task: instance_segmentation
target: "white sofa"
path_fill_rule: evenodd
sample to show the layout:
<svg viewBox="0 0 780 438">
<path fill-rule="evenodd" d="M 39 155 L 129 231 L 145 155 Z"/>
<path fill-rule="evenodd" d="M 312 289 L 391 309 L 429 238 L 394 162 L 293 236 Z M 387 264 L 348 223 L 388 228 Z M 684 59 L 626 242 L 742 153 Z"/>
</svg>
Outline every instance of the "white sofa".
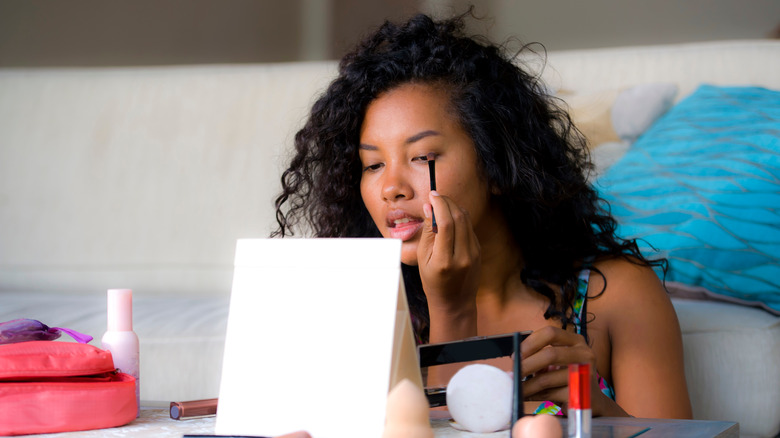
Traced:
<svg viewBox="0 0 780 438">
<path fill-rule="evenodd" d="M 217 396 L 236 238 L 266 237 L 274 227 L 273 201 L 293 137 L 315 97 L 335 74 L 336 62 L 257 65 L 210 65 L 112 68 L 0 68 L 0 321 L 26 317 L 92 334 L 97 345 L 105 329 L 105 289 L 129 286 L 135 291 L 134 327 L 141 340 L 141 396 L 147 405 Z M 717 302 L 674 299 L 685 343 L 686 375 L 696 418 L 739 421 L 743 436 L 774 436 L 780 429 L 780 318 L 758 309 Z M 662 81 L 678 85 L 677 101 L 701 84 L 758 85 L 780 90 L 780 41 L 735 41 L 558 52 L 550 52 L 543 76 L 552 89 L 581 94 L 623 89 L 635 85 Z"/>
</svg>

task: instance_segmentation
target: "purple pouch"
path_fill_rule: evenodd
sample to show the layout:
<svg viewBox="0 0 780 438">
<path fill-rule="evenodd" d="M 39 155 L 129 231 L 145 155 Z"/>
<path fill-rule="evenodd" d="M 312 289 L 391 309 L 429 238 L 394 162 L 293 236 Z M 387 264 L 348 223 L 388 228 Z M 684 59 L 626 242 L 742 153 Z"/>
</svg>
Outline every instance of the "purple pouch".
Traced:
<svg viewBox="0 0 780 438">
<path fill-rule="evenodd" d="M 88 343 L 94 338 L 70 329 L 55 327 L 50 327 L 36 320 L 30 319 L 17 319 L 0 323 L 0 344 L 9 344 L 21 342 L 41 340 L 54 340 L 60 337 L 62 332 L 66 333 L 79 343 Z"/>
</svg>

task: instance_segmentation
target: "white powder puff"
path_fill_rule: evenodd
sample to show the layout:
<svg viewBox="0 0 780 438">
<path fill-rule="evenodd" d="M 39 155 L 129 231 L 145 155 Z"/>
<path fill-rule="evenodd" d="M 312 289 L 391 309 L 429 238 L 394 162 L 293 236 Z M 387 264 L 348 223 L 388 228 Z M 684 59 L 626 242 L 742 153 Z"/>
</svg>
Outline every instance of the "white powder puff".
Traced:
<svg viewBox="0 0 780 438">
<path fill-rule="evenodd" d="M 448 409 L 453 419 L 462 428 L 472 432 L 485 433 L 508 429 L 511 419 L 513 396 L 513 381 L 509 374 L 493 366 L 481 364 L 474 364 L 463 367 L 452 377 L 447 387 L 446 397 Z"/>
</svg>

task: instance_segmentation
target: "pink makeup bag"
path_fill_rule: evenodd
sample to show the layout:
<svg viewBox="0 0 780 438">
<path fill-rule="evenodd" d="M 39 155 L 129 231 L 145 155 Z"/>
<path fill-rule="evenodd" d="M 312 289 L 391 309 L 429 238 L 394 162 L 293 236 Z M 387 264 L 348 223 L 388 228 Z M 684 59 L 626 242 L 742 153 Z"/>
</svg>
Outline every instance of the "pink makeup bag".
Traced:
<svg viewBox="0 0 780 438">
<path fill-rule="evenodd" d="M 127 374 L 116 372 L 111 353 L 88 344 L 50 341 L 31 341 L 0 345 L 0 435 L 17 435 L 97 429 L 124 425 L 136 418 L 138 410 L 135 391 L 135 379 Z"/>
</svg>

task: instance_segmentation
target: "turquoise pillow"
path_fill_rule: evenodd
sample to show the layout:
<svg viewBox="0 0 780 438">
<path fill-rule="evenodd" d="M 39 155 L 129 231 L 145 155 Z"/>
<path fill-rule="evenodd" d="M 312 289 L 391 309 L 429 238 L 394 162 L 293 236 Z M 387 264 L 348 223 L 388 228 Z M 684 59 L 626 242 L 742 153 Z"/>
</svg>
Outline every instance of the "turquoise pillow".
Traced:
<svg viewBox="0 0 780 438">
<path fill-rule="evenodd" d="M 756 87 L 722 87 L 703 85 L 671 109 L 640 137 L 623 158 L 605 172 L 595 183 L 619 223 L 618 233 L 623 237 L 638 238 L 640 247 L 646 255 L 662 255 L 669 258 L 670 265 L 667 280 L 704 287 L 713 292 L 744 300 L 763 303 L 780 312 L 780 92 Z"/>
</svg>

